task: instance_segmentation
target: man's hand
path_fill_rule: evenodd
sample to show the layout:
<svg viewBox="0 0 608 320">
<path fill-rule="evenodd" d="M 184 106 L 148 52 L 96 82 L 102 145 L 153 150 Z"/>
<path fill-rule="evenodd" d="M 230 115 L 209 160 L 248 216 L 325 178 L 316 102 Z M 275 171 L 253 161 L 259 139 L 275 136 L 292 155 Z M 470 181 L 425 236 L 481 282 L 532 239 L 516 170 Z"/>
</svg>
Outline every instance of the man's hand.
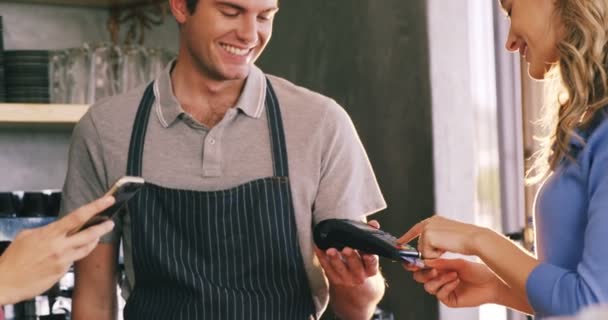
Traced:
<svg viewBox="0 0 608 320">
<path fill-rule="evenodd" d="M 351 287 L 362 285 L 366 279 L 378 274 L 379 267 L 378 258 L 376 255 L 360 253 L 356 250 L 346 247 L 341 251 L 331 248 L 324 252 L 315 247 L 315 251 L 331 285 L 335 285 Z"/>
<path fill-rule="evenodd" d="M 340 251 L 334 248 L 323 251 L 315 247 L 315 252 L 326 275 L 330 284 L 330 303 L 336 315 L 343 319 L 367 319 L 371 318 L 377 304 L 384 294 L 384 281 L 379 271 L 379 259 L 377 255 L 364 253 L 347 247 Z M 377 221 L 370 221 L 368 224 L 376 228 L 380 228 Z"/>
<path fill-rule="evenodd" d="M 379 263 L 377 255 L 363 253 L 348 247 L 343 248 L 341 252 L 334 248 L 330 248 L 324 252 L 315 246 L 315 251 L 330 283 L 329 284 L 352 287 L 362 285 L 366 279 L 379 273 Z M 378 222 L 372 219 L 368 224 L 376 228 L 380 228 Z"/>
</svg>

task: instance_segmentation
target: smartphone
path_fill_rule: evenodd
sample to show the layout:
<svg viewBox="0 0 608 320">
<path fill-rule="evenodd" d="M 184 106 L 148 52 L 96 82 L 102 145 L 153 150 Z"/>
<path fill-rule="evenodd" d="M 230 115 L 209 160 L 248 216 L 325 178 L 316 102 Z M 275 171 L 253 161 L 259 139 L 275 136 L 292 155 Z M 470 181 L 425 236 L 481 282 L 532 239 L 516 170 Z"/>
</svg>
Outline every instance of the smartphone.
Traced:
<svg viewBox="0 0 608 320">
<path fill-rule="evenodd" d="M 106 194 L 107 195 L 112 195 L 115 199 L 115 203 L 111 206 L 94 216 L 85 223 L 82 229 L 84 229 L 103 222 L 107 220 L 114 219 L 116 216 L 125 205 L 141 188 L 144 184 L 145 180 L 141 177 L 129 176 L 124 176 L 115 182 Z"/>
</svg>

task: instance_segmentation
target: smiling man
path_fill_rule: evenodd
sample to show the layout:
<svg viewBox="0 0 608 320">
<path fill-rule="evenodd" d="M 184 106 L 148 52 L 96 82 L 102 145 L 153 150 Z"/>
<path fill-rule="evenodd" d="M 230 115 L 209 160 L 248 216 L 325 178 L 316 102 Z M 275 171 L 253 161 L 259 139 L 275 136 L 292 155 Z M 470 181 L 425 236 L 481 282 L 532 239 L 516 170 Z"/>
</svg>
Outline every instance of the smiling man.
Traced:
<svg viewBox="0 0 608 320">
<path fill-rule="evenodd" d="M 313 246 L 311 225 L 329 218 L 361 219 L 386 207 L 368 159 L 350 119 L 344 110 L 333 100 L 295 85 L 281 78 L 264 74 L 254 63 L 271 38 L 274 17 L 278 10 L 278 0 L 169 0 L 171 9 L 179 25 L 179 51 L 177 59 L 151 84 L 93 105 L 74 130 L 62 210 L 66 212 L 101 195 L 117 179 L 124 175 L 143 176 L 147 182 L 121 216 L 115 232 L 103 240 L 90 256 L 76 264 L 76 281 L 73 303 L 73 319 L 115 319 L 117 310 L 116 294 L 118 242 L 123 239 L 126 276 L 122 290 L 126 300 L 124 319 L 318 319 L 330 302 L 335 313 L 345 319 L 369 319 L 384 292 L 384 281 L 378 269 L 378 258 L 347 248 L 339 252 L 334 249 L 323 252 Z"/>
</svg>

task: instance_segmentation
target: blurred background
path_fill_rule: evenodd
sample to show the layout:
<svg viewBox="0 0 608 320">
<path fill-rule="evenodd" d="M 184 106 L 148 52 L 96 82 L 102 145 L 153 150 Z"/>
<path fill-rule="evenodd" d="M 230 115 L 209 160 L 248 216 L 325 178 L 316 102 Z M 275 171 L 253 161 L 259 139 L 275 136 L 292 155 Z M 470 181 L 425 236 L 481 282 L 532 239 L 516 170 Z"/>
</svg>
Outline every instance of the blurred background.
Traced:
<svg viewBox="0 0 608 320">
<path fill-rule="evenodd" d="M 277 75 L 333 98 L 345 108 L 353 120 L 371 161 L 388 204 L 388 209 L 374 216 L 388 232 L 399 235 L 421 220 L 435 213 L 488 226 L 511 236 L 533 251 L 530 205 L 535 189 L 523 187 L 524 158 L 536 149 L 530 124 L 538 117 L 542 84 L 529 81 L 518 56 L 503 51 L 509 22 L 498 8 L 498 1 L 474 0 L 308 0 L 303 1 L 282 1 L 275 22 L 273 38 L 258 64 L 265 72 Z M 161 1 L 95 0 L 26 0 L 20 1 L 0 1 L 1 30 L 0 63 L 1 82 L 5 88 L 24 79 L 6 79 L 22 73 L 8 59 L 27 56 L 48 61 L 39 71 L 43 82 L 23 91 L 25 96 L 45 85 L 50 89 L 35 102 L 64 107 L 89 104 L 99 98 L 122 91 L 134 81 L 148 81 L 153 75 L 152 56 L 167 62 L 177 51 L 177 25 Z M 11 113 L 21 109 L 19 97 L 5 89 L 0 96 L 0 131 L 0 192 L 14 194 L 60 189 L 66 172 L 67 154 L 73 121 L 11 120 Z M 457 319 L 476 320 L 526 319 L 520 315 L 492 305 L 467 309 L 448 309 L 424 292 L 398 264 L 382 261 L 382 269 L 388 281 L 388 289 L 380 307 L 395 319 Z M 67 92 L 68 74 L 78 74 L 77 59 L 102 66 L 78 77 L 85 86 L 78 92 Z M 70 278 L 68 274 L 63 290 L 69 295 Z M 116 79 L 109 84 L 100 83 L 98 79 Z M 140 72 L 140 79 L 124 78 Z M 107 66 L 114 66 L 115 73 L 109 74 Z"/>
</svg>

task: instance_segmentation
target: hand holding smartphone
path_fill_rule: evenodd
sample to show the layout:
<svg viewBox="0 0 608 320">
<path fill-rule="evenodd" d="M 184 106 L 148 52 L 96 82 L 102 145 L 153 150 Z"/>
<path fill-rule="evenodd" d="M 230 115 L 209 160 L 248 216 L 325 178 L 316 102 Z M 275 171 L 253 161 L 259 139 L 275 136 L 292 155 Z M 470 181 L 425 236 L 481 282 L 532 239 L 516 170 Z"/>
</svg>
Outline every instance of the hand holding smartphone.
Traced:
<svg viewBox="0 0 608 320">
<path fill-rule="evenodd" d="M 115 203 L 111 206 L 91 218 L 81 229 L 84 229 L 103 222 L 107 220 L 114 219 L 130 198 L 131 199 L 141 188 L 145 182 L 143 178 L 131 176 L 124 176 L 115 182 L 106 194 L 107 195 L 112 195 L 115 199 Z"/>
</svg>

